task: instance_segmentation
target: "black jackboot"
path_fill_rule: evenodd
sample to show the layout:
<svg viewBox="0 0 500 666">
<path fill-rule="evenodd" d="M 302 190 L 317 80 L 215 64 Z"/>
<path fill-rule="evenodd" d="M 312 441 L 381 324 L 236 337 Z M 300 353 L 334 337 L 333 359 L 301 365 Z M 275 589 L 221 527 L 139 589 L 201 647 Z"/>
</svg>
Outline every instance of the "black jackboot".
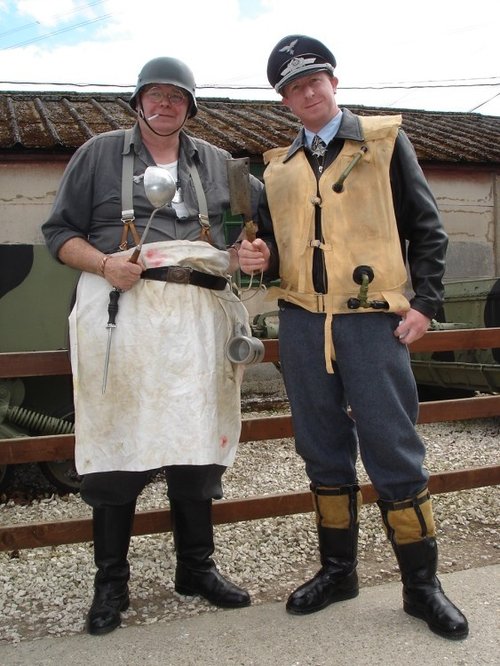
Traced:
<svg viewBox="0 0 500 666">
<path fill-rule="evenodd" d="M 358 579 L 356 570 L 357 562 L 357 544 L 359 528 L 358 507 L 362 501 L 359 486 L 344 486 L 336 488 L 318 487 L 311 486 L 316 514 L 320 556 L 322 567 L 314 577 L 295 590 L 288 599 L 285 609 L 292 614 L 308 614 L 321 610 L 332 603 L 356 597 L 359 593 Z"/>
<path fill-rule="evenodd" d="M 430 496 L 426 489 L 416 497 L 402 502 L 378 502 L 387 532 L 399 565 L 403 587 L 403 607 L 406 613 L 424 620 L 433 632 L 445 638 L 456 640 L 465 639 L 468 634 L 468 622 L 464 615 L 446 596 L 437 577 L 438 552 Z"/>
<path fill-rule="evenodd" d="M 94 598 L 86 620 L 86 629 L 89 634 L 98 635 L 109 633 L 119 626 L 121 622 L 120 613 L 128 608 L 129 604 L 128 584 L 129 576 L 129 565 L 127 557 L 135 511 L 135 502 L 120 506 L 107 506 L 93 509 L 93 523 L 94 557 L 97 568 L 94 585 L 95 589 Z"/>
<path fill-rule="evenodd" d="M 179 594 L 192 596 L 200 595 L 216 606 L 226 608 L 238 608 L 250 605 L 250 597 L 247 591 L 226 580 L 219 572 L 211 556 L 214 550 L 212 515 L 212 500 L 191 501 L 187 500 L 170 499 L 173 533 L 177 559 L 175 578 L 175 589 Z"/>
<path fill-rule="evenodd" d="M 396 547 L 395 551 L 402 576 L 403 588 L 403 604 L 405 612 L 415 617 L 425 620 L 432 631 L 442 637 L 458 640 L 466 638 L 468 634 L 468 623 L 466 618 L 456 606 L 447 598 L 436 575 L 438 558 L 436 538 L 426 538 L 418 542 Z"/>
</svg>

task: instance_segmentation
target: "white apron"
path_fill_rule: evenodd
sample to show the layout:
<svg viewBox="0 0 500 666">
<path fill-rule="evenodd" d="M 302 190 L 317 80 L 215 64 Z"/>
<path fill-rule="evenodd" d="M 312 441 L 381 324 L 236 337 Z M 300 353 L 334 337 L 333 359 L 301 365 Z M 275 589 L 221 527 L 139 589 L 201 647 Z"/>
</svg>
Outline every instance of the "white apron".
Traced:
<svg viewBox="0 0 500 666">
<path fill-rule="evenodd" d="M 75 407 L 75 461 L 78 474 L 112 471 L 143 471 L 170 465 L 194 465 L 217 464 L 228 466 L 233 463 L 241 429 L 240 392 L 243 367 L 231 365 L 225 354 L 225 346 L 232 334 L 235 323 L 243 323 L 249 332 L 247 311 L 229 287 L 221 291 L 187 285 L 141 279 L 132 289 L 119 295 L 116 323 L 112 336 L 106 391 L 102 393 L 103 376 L 108 336 L 107 322 L 110 285 L 104 278 L 83 272 L 78 284 L 76 302 L 69 319 Z M 167 265 L 189 266 L 203 272 L 226 275 L 229 254 L 200 241 L 163 241 L 145 245 L 140 257 L 148 268 Z"/>
</svg>

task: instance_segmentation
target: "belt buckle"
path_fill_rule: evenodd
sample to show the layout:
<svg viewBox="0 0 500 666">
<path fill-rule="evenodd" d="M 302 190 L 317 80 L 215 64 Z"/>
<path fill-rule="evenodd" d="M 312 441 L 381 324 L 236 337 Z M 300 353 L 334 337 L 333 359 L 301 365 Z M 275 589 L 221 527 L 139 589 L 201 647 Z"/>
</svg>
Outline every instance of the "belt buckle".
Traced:
<svg viewBox="0 0 500 666">
<path fill-rule="evenodd" d="M 167 281 L 179 284 L 190 284 L 190 279 L 191 269 L 187 267 L 172 266 L 167 268 Z"/>
</svg>

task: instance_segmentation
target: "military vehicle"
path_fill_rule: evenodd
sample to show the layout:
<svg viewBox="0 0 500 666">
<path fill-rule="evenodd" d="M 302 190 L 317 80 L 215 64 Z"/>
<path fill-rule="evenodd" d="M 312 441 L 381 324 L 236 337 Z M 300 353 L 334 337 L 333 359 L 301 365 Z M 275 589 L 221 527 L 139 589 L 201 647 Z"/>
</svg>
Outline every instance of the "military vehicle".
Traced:
<svg viewBox="0 0 500 666">
<path fill-rule="evenodd" d="M 56 262 L 43 245 L 11 244 L 1 244 L 0 252 L 0 352 L 46 351 L 64 349 L 68 347 L 67 318 L 77 277 L 76 272 Z M 73 409 L 71 376 L 53 376 L 0 379 L 0 439 L 38 435 L 70 433 L 73 429 Z M 43 473 L 54 486 L 65 492 L 78 490 L 80 481 L 72 461 L 52 461 L 39 464 Z M 0 465 L 0 488 L 7 485 L 11 470 L 10 466 Z"/>
<path fill-rule="evenodd" d="M 458 397 L 481 393 L 497 393 L 500 389 L 500 348 L 478 349 L 445 352 L 435 352 L 431 354 L 412 354 L 412 367 L 417 383 L 421 400 Z M 474 280 L 470 279 L 446 284 L 444 305 L 437 317 L 430 325 L 433 330 L 500 327 L 500 278 L 485 278 Z"/>
</svg>

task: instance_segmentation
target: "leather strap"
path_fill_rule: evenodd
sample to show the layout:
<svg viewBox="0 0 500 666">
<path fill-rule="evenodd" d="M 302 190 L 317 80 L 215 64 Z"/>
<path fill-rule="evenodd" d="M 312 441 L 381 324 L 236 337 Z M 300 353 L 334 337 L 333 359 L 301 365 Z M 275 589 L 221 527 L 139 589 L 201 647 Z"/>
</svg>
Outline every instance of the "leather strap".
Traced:
<svg viewBox="0 0 500 666">
<path fill-rule="evenodd" d="M 135 245 L 139 245 L 140 239 L 134 223 L 135 219 L 133 203 L 133 187 L 134 161 L 135 153 L 131 143 L 133 133 L 133 129 L 131 128 L 124 131 L 124 143 L 122 157 L 122 182 L 121 189 L 122 211 L 122 217 L 123 229 L 119 249 L 123 251 L 128 248 L 128 238 L 130 232 Z"/>
<path fill-rule="evenodd" d="M 355 484 L 351 485 L 346 485 L 335 487 L 329 487 L 316 485 L 312 483 L 310 485 L 311 492 L 318 496 L 339 496 L 357 493 L 360 490 L 359 485 Z"/>
<path fill-rule="evenodd" d="M 400 501 L 393 501 L 378 499 L 377 503 L 381 510 L 386 511 L 397 511 L 407 509 L 414 507 L 418 507 L 426 502 L 430 499 L 430 494 L 428 490 L 420 496 L 406 500 Z"/>
<path fill-rule="evenodd" d="M 224 290 L 228 283 L 225 277 L 201 272 L 188 267 L 174 266 L 164 266 L 166 267 L 149 268 L 142 272 L 141 279 L 147 279 L 180 284 L 189 284 L 195 286 L 216 290 Z"/>
<path fill-rule="evenodd" d="M 212 244 L 212 241 L 210 231 L 210 224 L 208 212 L 208 207 L 206 198 L 200 176 L 195 164 L 192 164 L 189 168 L 190 173 L 193 183 L 198 201 L 199 213 L 199 221 L 201 228 L 199 241 L 201 240 Z"/>
</svg>

